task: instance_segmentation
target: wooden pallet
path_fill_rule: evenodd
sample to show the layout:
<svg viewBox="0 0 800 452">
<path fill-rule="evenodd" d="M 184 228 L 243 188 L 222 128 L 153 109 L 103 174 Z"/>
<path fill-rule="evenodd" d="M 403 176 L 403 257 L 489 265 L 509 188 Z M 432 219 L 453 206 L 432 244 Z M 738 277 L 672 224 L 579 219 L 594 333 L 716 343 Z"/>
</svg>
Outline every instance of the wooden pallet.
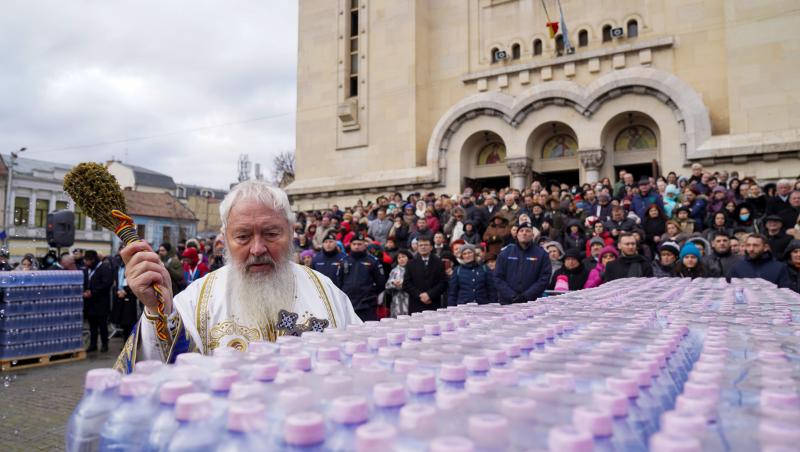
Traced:
<svg viewBox="0 0 800 452">
<path fill-rule="evenodd" d="M 70 351 L 44 355 L 15 358 L 5 358 L 0 361 L 0 372 L 9 371 L 20 370 L 44 366 L 81 360 L 86 358 L 86 352 L 83 350 Z"/>
</svg>

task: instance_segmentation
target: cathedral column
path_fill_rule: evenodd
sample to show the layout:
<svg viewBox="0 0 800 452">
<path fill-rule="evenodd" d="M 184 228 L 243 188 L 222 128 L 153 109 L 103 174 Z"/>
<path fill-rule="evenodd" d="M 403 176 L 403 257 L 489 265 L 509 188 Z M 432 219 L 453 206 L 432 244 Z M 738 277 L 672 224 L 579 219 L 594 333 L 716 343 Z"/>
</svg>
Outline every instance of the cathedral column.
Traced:
<svg viewBox="0 0 800 452">
<path fill-rule="evenodd" d="M 600 178 L 599 170 L 603 166 L 605 157 L 605 151 L 602 149 L 587 149 L 583 150 L 579 150 L 578 154 L 581 164 L 585 171 L 585 182 L 592 183 L 598 182 Z"/>
<path fill-rule="evenodd" d="M 528 157 L 515 157 L 506 159 L 506 164 L 511 174 L 511 178 L 510 185 L 512 189 L 524 190 L 528 183 L 528 179 L 530 175 L 532 160 Z"/>
</svg>

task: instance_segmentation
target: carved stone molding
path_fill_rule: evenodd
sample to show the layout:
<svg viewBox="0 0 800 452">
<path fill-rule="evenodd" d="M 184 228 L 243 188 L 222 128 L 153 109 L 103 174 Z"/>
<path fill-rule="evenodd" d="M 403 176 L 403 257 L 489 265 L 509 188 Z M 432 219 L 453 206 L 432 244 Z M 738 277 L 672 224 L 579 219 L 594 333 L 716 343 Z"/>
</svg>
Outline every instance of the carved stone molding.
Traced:
<svg viewBox="0 0 800 452">
<path fill-rule="evenodd" d="M 586 150 L 579 150 L 578 154 L 581 164 L 585 170 L 589 171 L 594 170 L 599 170 L 603 166 L 606 152 L 602 149 L 588 149 Z"/>
<path fill-rule="evenodd" d="M 517 157 L 513 158 L 506 158 L 506 164 L 512 176 L 525 176 L 531 171 L 532 163 L 531 158 L 527 157 Z"/>
</svg>

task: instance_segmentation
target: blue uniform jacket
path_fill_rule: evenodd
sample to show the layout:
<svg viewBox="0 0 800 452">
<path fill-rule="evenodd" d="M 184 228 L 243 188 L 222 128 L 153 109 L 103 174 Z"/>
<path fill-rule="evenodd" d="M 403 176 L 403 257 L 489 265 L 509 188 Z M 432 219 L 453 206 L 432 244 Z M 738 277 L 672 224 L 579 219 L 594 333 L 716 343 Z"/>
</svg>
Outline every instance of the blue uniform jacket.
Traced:
<svg viewBox="0 0 800 452">
<path fill-rule="evenodd" d="M 342 279 L 343 283 L 341 287 L 342 291 L 346 293 L 352 302 L 353 308 L 357 311 L 377 307 L 377 298 L 379 293 L 384 290 L 385 280 L 381 263 L 374 257 L 365 253 L 362 257 L 355 258 L 351 255 L 346 256 L 343 261 L 342 270 Z"/>
<path fill-rule="evenodd" d="M 514 298 L 521 296 L 521 302 L 534 300 L 541 296 L 546 289 L 551 276 L 551 265 L 548 255 L 540 246 L 532 244 L 526 249 L 522 249 L 518 244 L 514 243 L 503 248 L 497 259 L 494 280 L 500 304 L 510 304 Z"/>
<path fill-rule="evenodd" d="M 330 256 L 326 255 L 324 251 L 317 252 L 312 260 L 311 268 L 321 273 L 329 278 L 337 287 L 342 288 L 342 262 L 347 256 L 343 253 L 337 251 L 336 253 Z"/>
<path fill-rule="evenodd" d="M 493 278 L 491 273 L 485 265 L 478 265 L 474 264 L 462 265 L 456 268 L 449 281 L 448 296 L 448 306 L 476 302 L 480 304 L 494 303 L 497 299 Z"/>
<path fill-rule="evenodd" d="M 771 253 L 767 252 L 760 259 L 753 261 L 746 259 L 738 261 L 731 269 L 727 277 L 728 281 L 733 278 L 761 278 L 775 284 L 780 288 L 787 288 L 791 287 L 791 282 L 786 264 L 777 261 L 773 259 Z"/>
</svg>

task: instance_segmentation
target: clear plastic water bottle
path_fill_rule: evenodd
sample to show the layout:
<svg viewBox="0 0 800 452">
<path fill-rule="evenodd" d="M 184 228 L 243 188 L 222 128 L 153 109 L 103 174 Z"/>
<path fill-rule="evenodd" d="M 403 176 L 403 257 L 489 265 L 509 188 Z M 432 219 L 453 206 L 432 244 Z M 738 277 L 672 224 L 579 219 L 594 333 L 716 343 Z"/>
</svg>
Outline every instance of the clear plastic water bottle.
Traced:
<svg viewBox="0 0 800 452">
<path fill-rule="evenodd" d="M 374 386 L 372 391 L 373 415 L 373 419 L 396 426 L 400 411 L 407 401 L 405 388 L 402 384 L 387 382 L 385 383 L 380 383 Z"/>
<path fill-rule="evenodd" d="M 361 426 L 356 429 L 356 441 L 355 448 L 356 452 L 368 452 L 389 451 L 394 450 L 397 438 L 397 431 L 395 427 L 388 424 L 376 422 L 371 422 Z"/>
<path fill-rule="evenodd" d="M 109 417 L 101 432 L 100 451 L 126 451 L 139 449 L 146 439 L 158 408 L 153 396 L 154 387 L 148 376 L 131 374 L 122 377 L 119 392 L 121 401 L 119 405 Z"/>
<path fill-rule="evenodd" d="M 328 438 L 326 442 L 326 449 L 330 451 L 350 451 L 355 448 L 356 440 L 356 430 L 368 421 L 369 413 L 369 406 L 366 398 L 359 396 L 344 396 L 333 399 L 328 408 L 329 431 Z"/>
<path fill-rule="evenodd" d="M 216 450 L 219 452 L 248 452 L 263 449 L 268 440 L 265 429 L 265 408 L 263 404 L 255 402 L 233 404 L 228 411 L 227 418 L 227 431 Z"/>
<path fill-rule="evenodd" d="M 162 451 L 166 449 L 172 436 L 177 429 L 179 424 L 174 415 L 176 401 L 181 395 L 191 393 L 194 389 L 194 385 L 189 381 L 168 381 L 162 385 L 159 391 L 159 395 L 160 405 L 154 419 L 153 424 L 148 435 L 146 446 L 144 450 L 152 452 Z"/>
<path fill-rule="evenodd" d="M 407 452 L 424 450 L 425 445 L 435 437 L 437 433 L 437 427 L 436 410 L 434 406 L 417 404 L 410 404 L 405 406 L 400 410 L 398 422 L 400 433 L 395 450 L 398 452 Z"/>
<path fill-rule="evenodd" d="M 94 451 L 98 449 L 100 438 L 100 433 L 107 419 L 119 403 L 118 391 L 121 377 L 119 373 L 111 369 L 94 369 L 87 372 L 85 379 L 85 391 L 82 399 L 72 414 L 66 429 L 66 441 L 65 448 L 67 452 L 83 452 Z"/>
<path fill-rule="evenodd" d="M 188 452 L 212 450 L 218 443 L 222 430 L 221 425 L 214 421 L 212 399 L 210 395 L 203 393 L 192 393 L 182 395 L 177 399 L 175 409 L 175 418 L 179 424 L 167 447 L 168 452 Z"/>
<path fill-rule="evenodd" d="M 324 417 L 320 413 L 309 411 L 292 414 L 285 419 L 279 441 L 275 450 L 290 452 L 321 452 L 325 451 L 325 443 L 326 437 Z"/>
</svg>

